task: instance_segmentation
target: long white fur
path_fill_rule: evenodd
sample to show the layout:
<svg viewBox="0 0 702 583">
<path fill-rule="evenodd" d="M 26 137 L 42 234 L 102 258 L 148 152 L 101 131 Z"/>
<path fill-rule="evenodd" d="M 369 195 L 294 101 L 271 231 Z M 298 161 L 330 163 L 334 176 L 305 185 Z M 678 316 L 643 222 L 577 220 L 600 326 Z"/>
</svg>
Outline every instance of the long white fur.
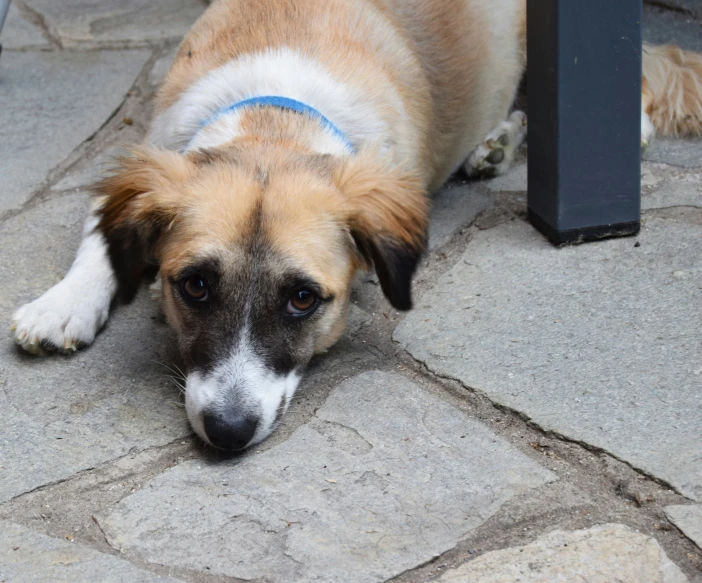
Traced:
<svg viewBox="0 0 702 583">
<path fill-rule="evenodd" d="M 398 156 L 405 159 L 414 153 L 402 151 L 402 146 L 393 139 L 398 126 L 412 127 L 399 97 L 389 83 L 386 89 L 387 103 L 381 104 L 387 109 L 394 109 L 403 123 L 390 127 L 380 114 L 378 106 L 370 102 L 368 97 L 337 80 L 320 64 L 288 48 L 278 48 L 244 56 L 210 72 L 186 91 L 174 105 L 157 115 L 146 140 L 157 147 L 179 151 L 212 146 L 230 141 L 239 135 L 238 120 L 240 116 L 235 113 L 225 116 L 206 131 L 202 131 L 201 123 L 217 111 L 248 98 L 270 95 L 287 97 L 304 103 L 320 112 L 345 134 L 351 143 L 358 148 L 363 143 L 374 142 L 381 152 L 399 149 Z M 330 133 L 320 127 L 320 144 L 315 144 L 320 151 L 347 152 L 338 148 L 344 145 Z M 407 144 L 415 144 L 416 140 L 408 139 Z"/>
<path fill-rule="evenodd" d="M 48 343 L 63 351 L 75 351 L 80 345 L 89 345 L 108 318 L 110 305 L 117 289 L 117 282 L 107 252 L 107 245 L 102 234 L 95 230 L 98 220 L 92 212 L 85 223 L 82 241 L 73 264 L 63 280 L 32 302 L 18 309 L 13 316 L 11 328 L 14 332 L 16 342 L 29 352 L 42 353 L 42 343 Z"/>
</svg>

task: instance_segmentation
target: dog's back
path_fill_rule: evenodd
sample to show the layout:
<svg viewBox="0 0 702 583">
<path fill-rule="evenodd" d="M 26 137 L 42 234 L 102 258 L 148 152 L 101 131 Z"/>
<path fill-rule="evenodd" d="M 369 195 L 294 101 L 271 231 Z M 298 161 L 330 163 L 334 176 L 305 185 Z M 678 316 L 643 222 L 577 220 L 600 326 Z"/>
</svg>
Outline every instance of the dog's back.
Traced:
<svg viewBox="0 0 702 583">
<path fill-rule="evenodd" d="M 361 95 L 381 117 L 375 138 L 390 144 L 397 160 L 408 162 L 431 188 L 439 185 L 461 164 L 480 141 L 506 116 L 525 64 L 525 0 L 498 0 L 488 3 L 478 0 L 328 0 L 320 4 L 317 0 L 222 0 L 214 4 L 186 37 L 158 98 L 157 114 L 176 104 L 186 90 L 211 72 L 244 55 L 288 51 L 323 69 L 336 81 L 346 86 L 349 92 Z M 280 68 L 280 84 L 286 83 L 287 68 L 299 65 L 299 61 L 276 59 L 253 66 Z M 293 83 L 325 84 L 300 72 Z M 281 86 L 280 91 L 295 89 Z"/>
</svg>

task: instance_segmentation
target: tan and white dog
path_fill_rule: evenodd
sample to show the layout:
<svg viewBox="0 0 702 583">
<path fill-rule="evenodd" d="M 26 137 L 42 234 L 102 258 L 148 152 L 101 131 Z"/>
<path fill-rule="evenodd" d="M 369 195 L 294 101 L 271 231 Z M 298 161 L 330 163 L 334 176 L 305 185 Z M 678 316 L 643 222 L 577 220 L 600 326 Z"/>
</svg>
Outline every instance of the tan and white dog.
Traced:
<svg viewBox="0 0 702 583">
<path fill-rule="evenodd" d="M 129 300 L 150 266 L 160 268 L 163 305 L 187 365 L 186 409 L 194 430 L 206 441 L 220 448 L 241 449 L 268 437 L 287 407 L 311 356 L 329 349 L 345 328 L 352 279 L 359 268 L 374 267 L 388 300 L 401 311 L 411 307 L 410 281 L 425 247 L 429 194 L 464 164 L 471 171 L 504 172 L 526 133 L 526 117 L 517 111 L 508 117 L 526 62 L 525 0 L 218 0 L 202 16 L 184 40 L 158 97 L 155 118 L 145 144 L 118 162 L 118 169 L 98 186 L 99 204 L 88 222 L 75 262 L 63 281 L 13 315 L 15 341 L 30 352 L 52 347 L 66 352 L 91 343 L 106 320 L 118 287 Z M 702 126 L 702 58 L 676 49 L 648 47 L 644 61 L 645 88 L 642 139 L 649 141 L 655 127 L 668 133 L 699 133 Z"/>
</svg>

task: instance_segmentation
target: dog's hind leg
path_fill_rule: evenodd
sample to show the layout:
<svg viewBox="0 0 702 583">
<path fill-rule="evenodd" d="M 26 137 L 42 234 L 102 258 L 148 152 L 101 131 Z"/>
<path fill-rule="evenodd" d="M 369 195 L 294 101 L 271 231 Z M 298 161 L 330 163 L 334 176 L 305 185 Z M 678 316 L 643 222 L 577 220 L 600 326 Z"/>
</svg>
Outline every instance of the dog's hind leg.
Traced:
<svg viewBox="0 0 702 583">
<path fill-rule="evenodd" d="M 117 281 L 108 254 L 106 242 L 101 232 L 97 231 L 98 218 L 93 212 L 85 223 L 83 238 L 75 259 L 64 279 L 35 300 L 18 309 L 13 316 L 11 327 L 16 343 L 31 353 L 41 354 L 46 350 L 58 350 L 62 352 L 71 352 L 91 343 L 108 318 L 110 306 L 117 289 Z"/>
<path fill-rule="evenodd" d="M 508 170 L 519 148 L 525 140 L 527 131 L 527 117 L 522 111 L 514 111 L 506 120 L 500 123 L 470 155 L 466 161 L 464 166 L 466 173 L 470 176 L 488 178 L 503 174 Z"/>
</svg>

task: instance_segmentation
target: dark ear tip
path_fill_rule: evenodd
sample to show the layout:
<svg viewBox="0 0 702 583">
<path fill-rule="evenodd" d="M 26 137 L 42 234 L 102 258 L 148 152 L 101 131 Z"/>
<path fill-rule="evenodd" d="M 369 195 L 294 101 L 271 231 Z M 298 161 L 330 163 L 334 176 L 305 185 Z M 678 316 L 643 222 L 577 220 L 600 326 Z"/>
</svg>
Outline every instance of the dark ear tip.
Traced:
<svg viewBox="0 0 702 583">
<path fill-rule="evenodd" d="M 355 237 L 359 248 L 364 255 L 371 259 L 384 294 L 394 308 L 400 311 L 407 311 L 413 308 L 411 293 L 412 279 L 424 250 L 424 244 L 416 247 L 396 243 L 392 241 L 365 239 L 360 237 Z"/>
<path fill-rule="evenodd" d="M 410 296 L 408 295 L 404 297 L 394 297 L 389 299 L 394 308 L 400 311 L 410 311 L 413 307 L 413 303 Z"/>
</svg>

